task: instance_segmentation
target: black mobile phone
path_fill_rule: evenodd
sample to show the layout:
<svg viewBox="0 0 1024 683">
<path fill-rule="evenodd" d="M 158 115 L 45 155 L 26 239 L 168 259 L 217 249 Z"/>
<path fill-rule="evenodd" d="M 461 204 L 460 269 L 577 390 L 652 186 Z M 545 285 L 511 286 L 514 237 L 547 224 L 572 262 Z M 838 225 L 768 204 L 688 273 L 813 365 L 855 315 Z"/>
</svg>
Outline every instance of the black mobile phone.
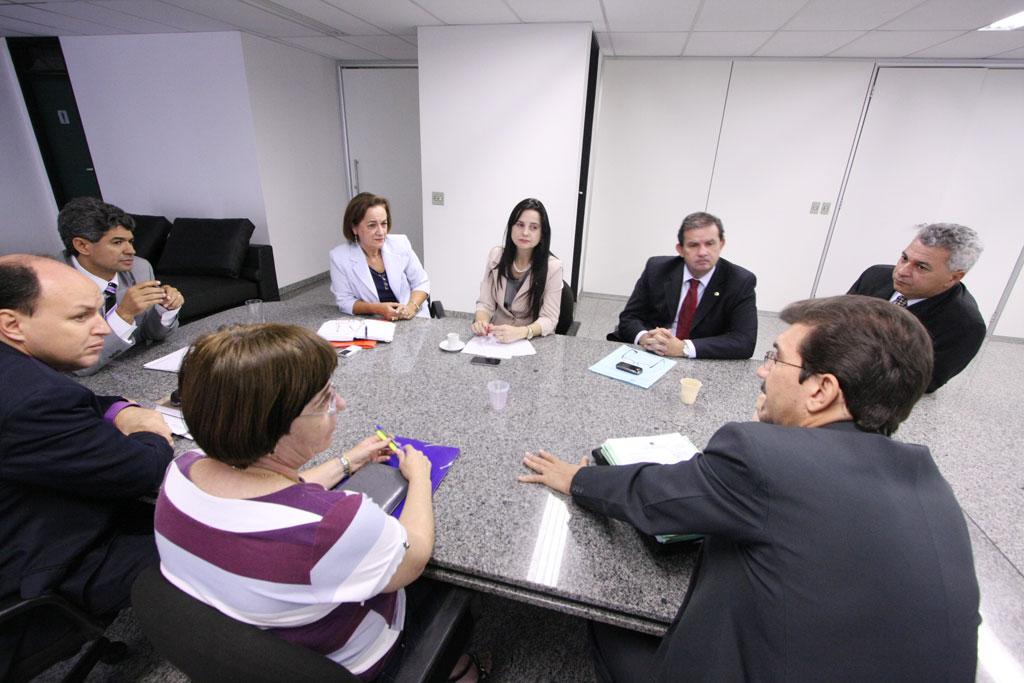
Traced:
<svg viewBox="0 0 1024 683">
<path fill-rule="evenodd" d="M 638 375 L 642 373 L 643 369 L 642 367 L 622 361 L 621 361 L 616 364 L 615 368 L 620 370 L 631 374 Z"/>
<path fill-rule="evenodd" d="M 361 350 L 361 347 L 353 345 L 338 350 L 337 355 L 341 358 L 347 358 Z"/>
<path fill-rule="evenodd" d="M 473 356 L 470 361 L 472 364 L 487 365 L 497 365 L 501 362 L 499 358 L 493 358 L 482 356 Z"/>
</svg>

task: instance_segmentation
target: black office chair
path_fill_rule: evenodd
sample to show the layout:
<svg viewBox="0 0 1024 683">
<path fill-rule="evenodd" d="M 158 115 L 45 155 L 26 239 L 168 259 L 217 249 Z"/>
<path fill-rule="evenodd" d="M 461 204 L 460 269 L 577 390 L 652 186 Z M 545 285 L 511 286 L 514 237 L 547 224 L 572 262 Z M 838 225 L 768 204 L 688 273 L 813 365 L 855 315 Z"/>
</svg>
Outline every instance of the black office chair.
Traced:
<svg viewBox="0 0 1024 683">
<path fill-rule="evenodd" d="M 23 633 L 32 623 L 37 631 L 53 637 L 48 642 L 32 651 L 25 651 L 29 644 L 24 643 L 13 652 L 5 652 L 0 658 L 8 656 L 9 668 L 2 680 L 13 683 L 30 680 L 52 666 L 77 654 L 84 644 L 88 646 L 62 680 L 68 683 L 82 682 L 99 661 L 112 664 L 123 660 L 129 651 L 123 642 L 109 640 L 103 635 L 108 623 L 90 615 L 56 594 L 45 594 L 34 598 L 10 600 L 0 608 L 0 630 L 5 635 Z"/>
<path fill-rule="evenodd" d="M 581 323 L 574 320 L 575 305 L 576 300 L 572 290 L 564 280 L 561 292 L 561 299 L 559 319 L 554 330 L 556 334 L 571 336 L 576 336 Z"/>
<path fill-rule="evenodd" d="M 133 609 L 143 631 L 159 653 L 196 682 L 244 681 L 258 683 L 317 681 L 355 682 L 360 679 L 346 669 L 320 654 L 281 639 L 267 631 L 235 620 L 184 593 L 166 580 L 155 565 L 143 571 L 132 587 Z M 405 652 L 398 680 L 406 683 L 445 680 L 467 643 L 472 627 L 472 619 L 468 611 L 470 596 L 468 591 L 438 583 L 433 610 L 420 641 Z"/>
<path fill-rule="evenodd" d="M 428 296 L 428 306 L 431 318 L 445 318 L 446 316 L 444 306 L 440 300 L 432 301 Z"/>
</svg>

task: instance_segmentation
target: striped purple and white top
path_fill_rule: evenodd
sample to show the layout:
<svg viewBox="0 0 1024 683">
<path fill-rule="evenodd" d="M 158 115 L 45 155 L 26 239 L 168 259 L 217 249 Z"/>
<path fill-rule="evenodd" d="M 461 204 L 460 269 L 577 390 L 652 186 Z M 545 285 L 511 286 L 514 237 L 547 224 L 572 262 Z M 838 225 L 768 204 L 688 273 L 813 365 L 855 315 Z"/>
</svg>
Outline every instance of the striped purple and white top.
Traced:
<svg viewBox="0 0 1024 683">
<path fill-rule="evenodd" d="M 175 586 L 235 619 L 268 629 L 283 638 L 322 653 L 358 675 L 373 669 L 398 641 L 405 614 L 405 591 L 381 594 L 404 557 L 407 539 L 405 528 L 362 494 L 326 490 L 318 484 L 297 484 L 269 495 L 251 499 L 222 498 L 205 493 L 190 480 L 190 468 L 204 455 L 192 451 L 176 459 L 169 467 L 157 501 L 154 524 L 163 575 Z"/>
</svg>

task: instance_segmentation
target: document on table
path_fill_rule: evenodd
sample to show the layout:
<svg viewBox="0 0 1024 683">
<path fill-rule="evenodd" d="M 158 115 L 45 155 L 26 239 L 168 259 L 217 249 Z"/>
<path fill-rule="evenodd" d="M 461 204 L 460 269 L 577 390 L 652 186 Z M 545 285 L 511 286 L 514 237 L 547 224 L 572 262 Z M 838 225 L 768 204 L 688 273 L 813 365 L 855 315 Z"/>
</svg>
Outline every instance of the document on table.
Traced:
<svg viewBox="0 0 1024 683">
<path fill-rule="evenodd" d="M 486 336 L 474 336 L 469 339 L 461 353 L 503 359 L 509 359 L 516 356 L 536 355 L 536 350 L 530 341 L 524 339 L 506 344 L 500 342 L 490 334 Z"/>
<path fill-rule="evenodd" d="M 608 439 L 601 447 L 601 453 L 609 465 L 624 465 L 640 463 L 674 464 L 691 458 L 698 453 L 698 449 L 688 437 L 677 432 L 659 435 Z"/>
<path fill-rule="evenodd" d="M 387 342 L 393 341 L 396 324 L 392 322 L 372 319 L 351 318 L 328 320 L 321 325 L 317 332 L 318 335 L 332 342 L 348 342 L 357 339 L 363 339 Z"/>
<path fill-rule="evenodd" d="M 189 439 L 193 439 L 185 422 L 183 416 L 180 406 L 175 406 L 170 403 L 170 397 L 166 397 L 156 403 L 155 410 L 161 414 L 173 434 Z"/>
<path fill-rule="evenodd" d="M 184 357 L 190 347 L 186 346 L 171 353 L 144 364 L 144 368 L 168 372 L 178 373 Z"/>
<path fill-rule="evenodd" d="M 662 377 L 677 363 L 673 360 L 624 345 L 614 351 L 589 368 L 593 372 L 647 389 Z M 616 368 L 616 364 L 622 361 L 642 368 L 641 374 L 632 374 Z"/>
</svg>

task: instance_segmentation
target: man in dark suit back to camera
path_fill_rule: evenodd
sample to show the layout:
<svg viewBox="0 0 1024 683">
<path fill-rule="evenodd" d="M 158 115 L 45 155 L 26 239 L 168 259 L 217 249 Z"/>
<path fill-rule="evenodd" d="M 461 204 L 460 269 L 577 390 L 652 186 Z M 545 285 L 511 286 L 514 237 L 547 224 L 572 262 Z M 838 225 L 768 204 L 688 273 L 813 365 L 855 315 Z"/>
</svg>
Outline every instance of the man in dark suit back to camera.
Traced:
<svg viewBox="0 0 1024 683">
<path fill-rule="evenodd" d="M 853 285 L 848 293 L 877 297 L 905 307 L 923 323 L 932 339 L 934 354 L 934 370 L 927 392 L 933 392 L 966 367 L 978 352 L 985 336 L 986 326 L 975 300 L 961 280 L 977 261 L 983 248 L 977 233 L 968 227 L 950 223 L 921 225 L 915 238 L 902 253 L 896 266 L 878 265 L 868 268 Z"/>
<path fill-rule="evenodd" d="M 864 296 L 843 296 L 792 303 L 780 316 L 788 324 L 757 372 L 762 382 L 755 422 L 726 424 L 713 435 L 703 453 L 679 464 L 588 467 L 567 463 L 544 451 L 527 455 L 523 463 L 534 472 L 519 478 L 571 495 L 575 504 L 630 523 L 645 534 L 699 533 L 705 537 L 687 597 L 663 639 L 591 623 L 595 667 L 602 681 L 719 681 L 973 681 L 975 677 L 979 596 L 968 532 L 960 507 L 926 447 L 889 438 L 922 394 L 932 373 L 931 346 L 925 328 L 907 310 Z"/>
<path fill-rule="evenodd" d="M 656 256 L 649 259 L 620 317 L 618 326 L 608 339 L 638 344 L 647 350 L 665 356 L 718 359 L 747 359 L 753 354 L 757 335 L 757 318 L 755 293 L 756 277 L 749 271 L 718 256 L 725 243 L 723 225 L 718 218 L 708 213 L 698 212 L 686 216 L 678 232 L 677 256 Z"/>
<path fill-rule="evenodd" d="M 63 373 L 94 364 L 110 329 L 100 314 L 101 294 L 87 277 L 52 259 L 22 255 L 0 256 L 0 549 L 0 602 L 56 592 L 96 616 L 111 618 L 128 605 L 131 583 L 143 567 L 158 561 L 152 526 L 153 505 L 136 500 L 139 496 L 155 494 L 173 454 L 170 431 L 159 413 L 135 405 L 117 396 L 98 396 Z M 5 680 L 15 652 L 32 653 L 62 634 L 57 625 L 36 618 L 14 630 L 9 623 L 0 633 L 0 680 Z"/>
<path fill-rule="evenodd" d="M 64 254 L 65 262 L 89 278 L 104 296 L 102 314 L 112 331 L 104 339 L 103 350 L 95 362 L 76 373 L 83 375 L 93 374 L 113 358 L 142 340 L 156 341 L 163 340 L 178 327 L 178 316 L 185 299 L 175 287 L 155 280 L 153 268 L 147 260 L 136 255 L 133 245 L 134 219 L 118 207 L 91 197 L 81 197 L 69 201 L 58 214 L 58 230 L 65 247 Z"/>
</svg>

